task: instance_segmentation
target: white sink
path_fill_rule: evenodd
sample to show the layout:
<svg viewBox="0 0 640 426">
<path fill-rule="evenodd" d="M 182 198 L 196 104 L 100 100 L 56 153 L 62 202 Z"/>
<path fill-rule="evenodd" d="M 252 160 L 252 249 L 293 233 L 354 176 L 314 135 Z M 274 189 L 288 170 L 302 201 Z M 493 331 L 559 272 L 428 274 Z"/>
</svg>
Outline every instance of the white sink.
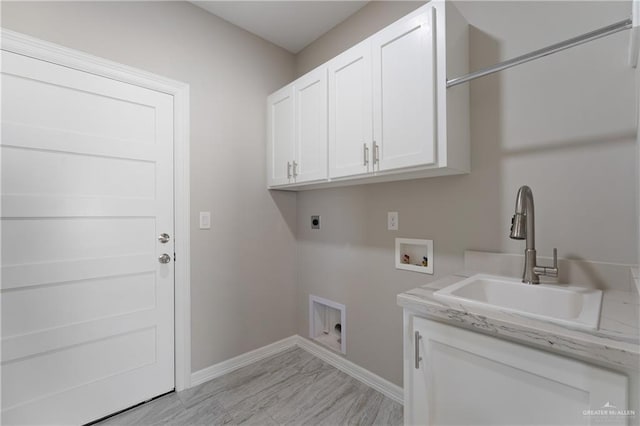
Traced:
<svg viewBox="0 0 640 426">
<path fill-rule="evenodd" d="M 597 329 L 599 324 L 600 310 L 602 298 L 602 291 L 572 286 L 544 284 L 535 285 L 525 284 L 518 279 L 481 274 L 477 274 L 433 293 L 435 298 L 447 302 L 454 302 L 461 305 L 496 308 L 500 311 L 515 313 L 528 317 L 580 328 Z"/>
</svg>

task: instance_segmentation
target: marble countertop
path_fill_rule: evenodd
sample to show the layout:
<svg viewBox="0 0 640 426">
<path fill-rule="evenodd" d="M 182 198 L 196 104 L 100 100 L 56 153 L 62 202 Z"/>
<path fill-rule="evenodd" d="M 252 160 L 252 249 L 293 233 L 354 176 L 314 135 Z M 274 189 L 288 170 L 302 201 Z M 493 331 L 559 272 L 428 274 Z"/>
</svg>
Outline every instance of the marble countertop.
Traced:
<svg viewBox="0 0 640 426">
<path fill-rule="evenodd" d="M 640 370 L 640 299 L 637 292 L 608 289 L 604 291 L 601 311 L 600 326 L 598 330 L 575 329 L 545 321 L 532 319 L 515 313 L 501 311 L 497 309 L 464 307 L 459 304 L 438 300 L 432 295 L 435 291 L 459 281 L 476 273 L 471 271 L 464 271 L 397 295 L 397 304 L 422 316 L 467 328 L 475 329 L 482 332 L 560 353 L 613 366 Z"/>
</svg>

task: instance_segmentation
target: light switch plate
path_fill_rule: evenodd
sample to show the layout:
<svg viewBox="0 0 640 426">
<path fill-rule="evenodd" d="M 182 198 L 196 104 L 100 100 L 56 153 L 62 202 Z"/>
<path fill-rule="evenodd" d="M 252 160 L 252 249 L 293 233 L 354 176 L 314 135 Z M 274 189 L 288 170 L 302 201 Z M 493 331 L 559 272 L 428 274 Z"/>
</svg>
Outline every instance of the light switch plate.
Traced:
<svg viewBox="0 0 640 426">
<path fill-rule="evenodd" d="M 199 223 L 200 230 L 201 229 L 210 229 L 211 225 L 210 212 L 200 212 Z"/>
</svg>

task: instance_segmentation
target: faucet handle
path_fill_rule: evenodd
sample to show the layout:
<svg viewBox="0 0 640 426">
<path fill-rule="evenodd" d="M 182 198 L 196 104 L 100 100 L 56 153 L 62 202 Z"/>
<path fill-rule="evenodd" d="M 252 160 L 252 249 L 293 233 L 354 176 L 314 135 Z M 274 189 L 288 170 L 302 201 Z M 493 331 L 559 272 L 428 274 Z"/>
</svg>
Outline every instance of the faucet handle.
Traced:
<svg viewBox="0 0 640 426">
<path fill-rule="evenodd" d="M 552 277 L 558 277 L 558 271 L 559 273 L 558 265 L 557 252 L 557 248 L 553 248 L 553 267 L 539 266 L 534 266 L 534 273 L 538 275 L 542 275 Z"/>
</svg>

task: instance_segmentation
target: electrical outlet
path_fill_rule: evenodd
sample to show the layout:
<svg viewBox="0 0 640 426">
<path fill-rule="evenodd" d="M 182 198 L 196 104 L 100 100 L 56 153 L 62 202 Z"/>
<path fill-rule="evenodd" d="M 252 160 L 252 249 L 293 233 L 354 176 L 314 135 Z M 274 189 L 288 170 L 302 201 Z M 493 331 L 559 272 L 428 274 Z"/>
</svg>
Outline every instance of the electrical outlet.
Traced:
<svg viewBox="0 0 640 426">
<path fill-rule="evenodd" d="M 320 216 L 318 215 L 312 215 L 311 218 L 311 228 L 314 229 L 320 229 Z"/>
<path fill-rule="evenodd" d="M 398 212 L 388 212 L 388 218 L 387 229 L 390 230 L 398 230 L 399 228 L 399 222 L 398 224 L 399 219 Z"/>
<path fill-rule="evenodd" d="M 199 228 L 202 229 L 210 229 L 211 225 L 210 212 L 200 212 L 199 221 Z"/>
</svg>

